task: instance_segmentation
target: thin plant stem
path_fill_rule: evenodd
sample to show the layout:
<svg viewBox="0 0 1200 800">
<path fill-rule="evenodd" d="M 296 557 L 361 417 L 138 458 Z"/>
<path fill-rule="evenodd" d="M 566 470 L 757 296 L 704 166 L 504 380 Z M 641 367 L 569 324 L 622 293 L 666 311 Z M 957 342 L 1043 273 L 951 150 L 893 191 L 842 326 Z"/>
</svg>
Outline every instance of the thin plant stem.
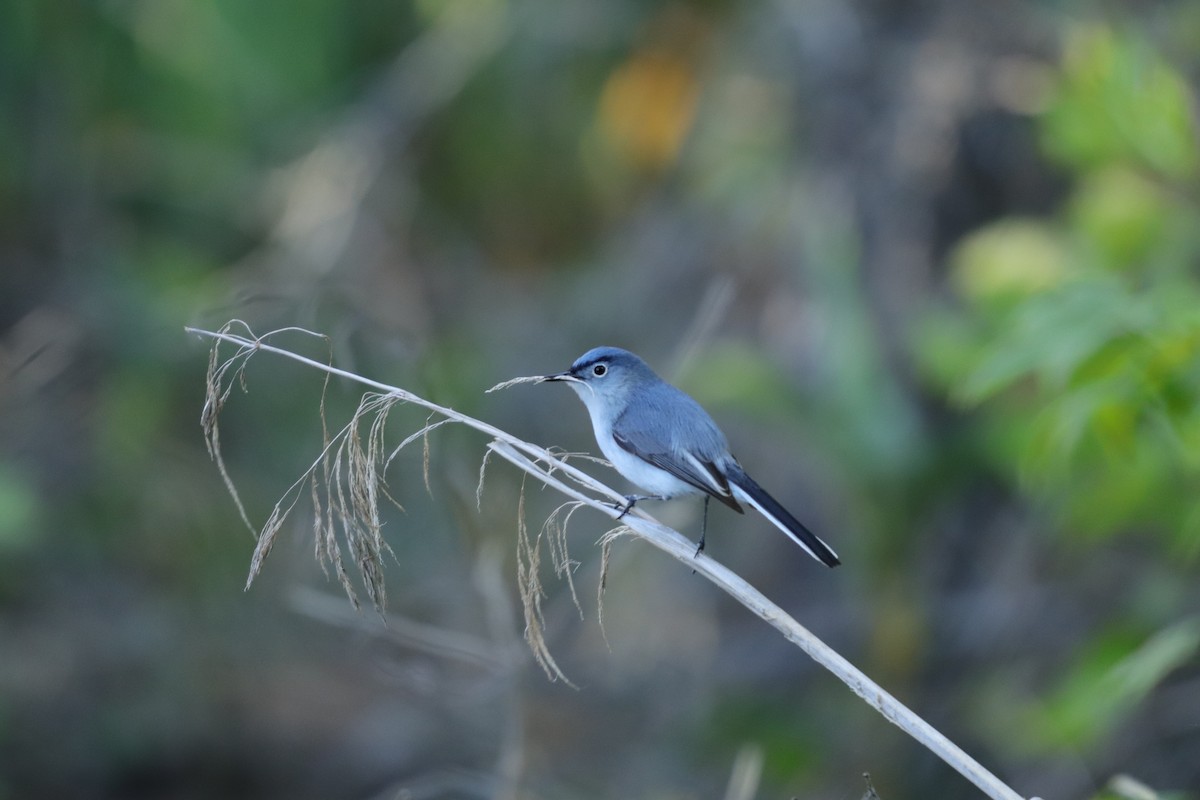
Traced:
<svg viewBox="0 0 1200 800">
<path fill-rule="evenodd" d="M 621 517 L 623 496 L 546 449 L 519 439 L 492 425 L 449 408 L 431 402 L 401 388 L 375 381 L 266 343 L 261 337 L 243 337 L 224 330 L 217 332 L 188 327 L 187 332 L 235 345 L 245 351 L 270 352 L 425 408 L 444 418 L 467 426 L 492 437 L 488 450 L 581 505 L 587 505 L 623 524 L 601 539 L 606 547 L 618 538 L 629 535 L 647 542 L 712 582 L 751 612 L 779 631 L 781 635 L 846 684 L 855 694 L 969 780 L 992 800 L 1025 800 L 1015 791 L 804 627 L 744 579 L 705 553 L 697 553 L 693 542 L 679 532 L 661 524 L 639 507 Z M 563 677 L 556 668 L 546 670 L 553 676 Z"/>
</svg>

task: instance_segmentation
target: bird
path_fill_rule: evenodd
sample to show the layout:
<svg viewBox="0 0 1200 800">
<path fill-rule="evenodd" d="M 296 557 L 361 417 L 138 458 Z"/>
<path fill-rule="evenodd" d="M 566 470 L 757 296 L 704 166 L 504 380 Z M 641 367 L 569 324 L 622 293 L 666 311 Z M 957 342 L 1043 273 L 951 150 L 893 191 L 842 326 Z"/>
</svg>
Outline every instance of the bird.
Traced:
<svg viewBox="0 0 1200 800">
<path fill-rule="evenodd" d="M 748 475 L 729 450 L 727 439 L 710 415 L 689 395 L 660 378 L 646 362 L 633 353 L 620 348 L 604 346 L 589 350 L 577 359 L 568 370 L 539 377 L 541 382 L 565 382 L 579 397 L 589 413 L 598 446 L 617 472 L 649 494 L 628 494 L 618 520 L 643 500 L 666 500 L 695 495 L 704 495 L 704 516 L 697 556 L 704 550 L 709 499 L 714 498 L 741 514 L 745 503 L 758 511 L 815 559 L 832 568 L 841 563 L 836 553 Z"/>
</svg>

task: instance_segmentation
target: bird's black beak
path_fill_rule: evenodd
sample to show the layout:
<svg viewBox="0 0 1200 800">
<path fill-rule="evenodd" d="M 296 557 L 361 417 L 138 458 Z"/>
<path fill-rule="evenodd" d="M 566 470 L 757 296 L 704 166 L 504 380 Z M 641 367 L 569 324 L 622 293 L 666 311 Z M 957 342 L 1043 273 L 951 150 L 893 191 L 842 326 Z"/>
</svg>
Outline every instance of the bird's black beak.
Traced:
<svg viewBox="0 0 1200 800">
<path fill-rule="evenodd" d="M 542 382 L 583 382 L 569 371 L 552 374 L 542 377 Z"/>
</svg>

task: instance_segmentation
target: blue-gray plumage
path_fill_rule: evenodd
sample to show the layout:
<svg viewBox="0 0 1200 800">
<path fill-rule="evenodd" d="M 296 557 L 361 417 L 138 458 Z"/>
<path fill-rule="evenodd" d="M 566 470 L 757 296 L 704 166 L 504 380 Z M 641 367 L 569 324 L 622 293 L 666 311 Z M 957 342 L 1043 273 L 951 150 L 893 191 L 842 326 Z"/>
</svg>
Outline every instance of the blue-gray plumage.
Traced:
<svg viewBox="0 0 1200 800">
<path fill-rule="evenodd" d="M 830 567 L 840 564 L 837 555 L 746 474 L 729 451 L 727 440 L 710 416 L 690 396 L 662 380 L 645 362 L 629 351 L 611 347 L 599 347 L 585 353 L 565 372 L 545 376 L 542 380 L 567 382 L 586 405 L 600 449 L 619 473 L 651 494 L 627 496 L 626 513 L 638 500 L 671 498 L 704 493 L 706 503 L 713 496 L 740 513 L 744 502 L 758 510 L 811 555 Z M 705 546 L 702 532 L 699 549 Z"/>
</svg>

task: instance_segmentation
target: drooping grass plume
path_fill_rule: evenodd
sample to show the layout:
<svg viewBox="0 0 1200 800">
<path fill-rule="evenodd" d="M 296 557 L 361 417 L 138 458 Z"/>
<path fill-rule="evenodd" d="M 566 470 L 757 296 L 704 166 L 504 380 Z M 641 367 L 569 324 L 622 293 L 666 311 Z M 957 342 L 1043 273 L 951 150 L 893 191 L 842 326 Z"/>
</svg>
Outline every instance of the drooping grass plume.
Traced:
<svg viewBox="0 0 1200 800">
<path fill-rule="evenodd" d="M 403 389 L 374 381 L 269 344 L 267 340 L 283 331 L 256 337 L 245 323 L 235 320 L 216 332 L 187 328 L 189 332 L 215 340 L 209 361 L 202 425 L 211 453 L 244 521 L 253 529 L 220 454 L 218 418 L 236 382 L 245 390 L 244 364 L 254 353 L 269 352 L 370 388 L 349 422 L 331 436 L 325 427 L 323 452 L 278 502 L 258 536 L 247 586 L 259 572 L 304 483 L 308 483 L 313 504 L 317 559 L 332 568 L 353 603 L 359 603 L 343 558 L 343 546 L 351 555 L 374 606 L 382 613 L 386 603 L 382 569 L 384 557 L 394 555 L 382 536 L 379 500 L 389 498 L 384 480 L 387 464 L 399 450 L 420 438 L 424 443 L 425 480 L 428 484 L 428 434 L 444 424 L 459 423 L 491 437 L 482 456 L 477 502 L 481 505 L 483 482 L 492 453 L 567 498 L 531 538 L 526 520 L 524 483 L 518 502 L 517 545 L 518 586 L 525 617 L 525 637 L 538 663 L 550 678 L 567 681 L 546 644 L 541 601 L 547 596 L 541 580 L 541 554 L 546 549 L 560 578 L 565 579 L 578 606 L 571 575 L 576 563 L 566 549 L 566 523 L 585 505 L 621 523 L 601 538 L 601 593 L 607 573 L 612 546 L 628 536 L 649 543 L 720 588 L 845 683 L 850 690 L 945 761 L 993 800 L 1023 800 L 1017 793 L 801 625 L 742 578 L 706 554 L 697 553 L 693 541 L 656 521 L 639 507 L 623 515 L 624 496 L 572 465 L 567 456 L 519 439 L 490 424 L 429 401 Z M 383 440 L 388 412 L 398 403 L 421 406 L 431 413 L 427 424 L 386 455 Z M 493 390 L 541 380 L 527 376 L 498 384 Z M 234 345 L 235 353 L 222 361 L 221 344 Z M 320 412 L 325 426 L 323 397 Z M 361 431 L 367 429 L 365 446 Z"/>
</svg>

